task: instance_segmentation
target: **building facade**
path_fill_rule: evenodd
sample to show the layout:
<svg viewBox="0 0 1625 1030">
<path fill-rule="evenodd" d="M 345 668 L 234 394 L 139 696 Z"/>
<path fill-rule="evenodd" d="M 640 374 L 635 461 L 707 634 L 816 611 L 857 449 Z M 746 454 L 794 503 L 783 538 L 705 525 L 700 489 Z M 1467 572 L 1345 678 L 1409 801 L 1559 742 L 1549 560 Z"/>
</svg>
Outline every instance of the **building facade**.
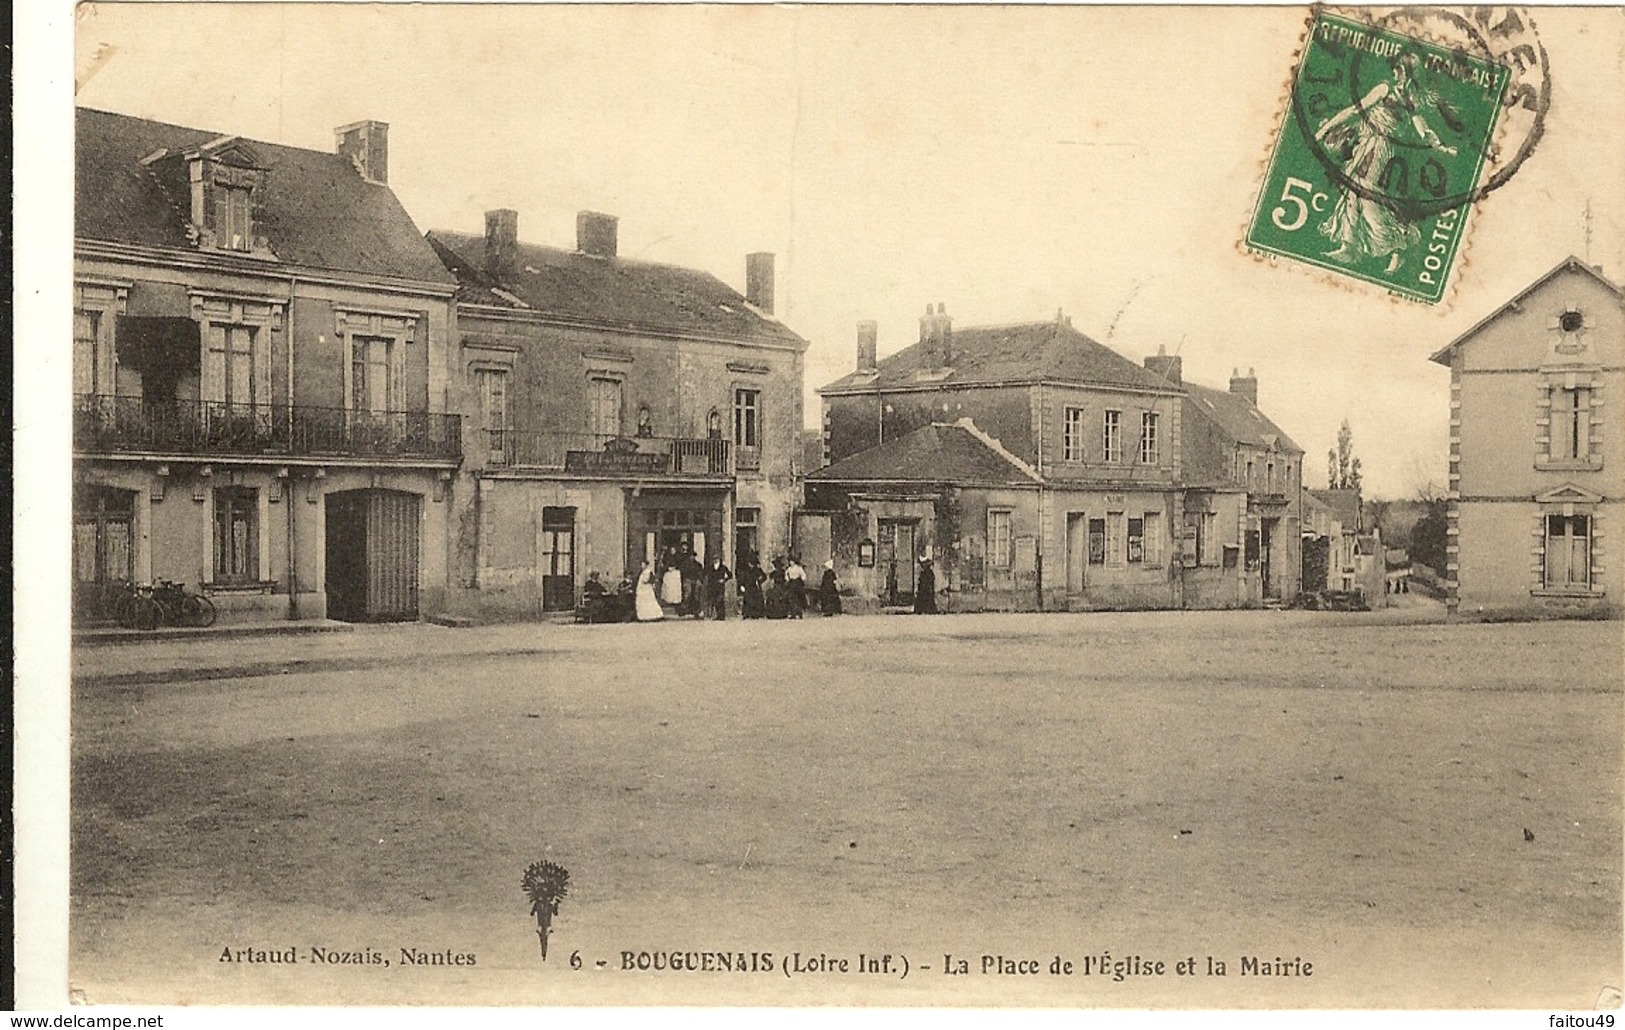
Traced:
<svg viewBox="0 0 1625 1030">
<path fill-rule="evenodd" d="M 1388 560 L 1379 528 L 1373 524 L 1368 526 L 1360 493 L 1357 489 L 1339 488 L 1335 489 L 1308 489 L 1303 492 L 1304 579 L 1303 590 L 1310 593 L 1326 591 L 1360 595 L 1368 606 L 1381 608 L 1385 603 Z"/>
<path fill-rule="evenodd" d="M 1160 354 L 1146 359 L 1146 367 L 1158 370 L 1169 383 L 1181 386 L 1184 392 L 1181 438 L 1183 503 L 1181 595 L 1185 607 L 1216 608 L 1290 603 L 1302 590 L 1302 450 L 1258 409 L 1259 381 L 1254 371 L 1233 374 L 1225 391 L 1183 381 L 1180 358 Z"/>
<path fill-rule="evenodd" d="M 451 610 L 489 617 L 520 617 L 575 607 L 588 574 L 598 572 L 611 586 L 670 548 L 690 548 L 703 561 L 719 553 L 731 567 L 741 552 L 771 553 L 788 548 L 791 514 L 800 498 L 803 355 L 808 343 L 774 318 L 774 261 L 770 253 L 748 255 L 744 294 L 704 272 L 624 258 L 618 254 L 618 222 L 609 215 L 583 211 L 577 219 L 577 245 L 573 250 L 519 242 L 517 211 L 489 211 L 484 236 L 436 230 L 427 237 L 459 284 L 453 403 L 466 412 L 464 440 L 467 457 L 455 507 Z"/>
<path fill-rule="evenodd" d="M 170 579 L 210 591 L 224 621 L 272 618 L 409 619 L 445 601 L 448 490 L 462 453 L 459 418 L 447 412 L 447 353 L 455 283 L 387 186 L 388 126 L 375 121 L 340 127 L 330 154 L 85 109 L 77 113 L 74 275 L 74 607 L 78 623 L 104 621 L 125 584 Z"/>
<path fill-rule="evenodd" d="M 950 607 L 1064 609 L 1241 606 L 1296 592 L 1297 485 L 1301 454 L 1244 396 L 1195 403 L 1179 374 L 1179 358 L 1151 357 L 1142 368 L 1075 330 L 1068 319 L 957 330 L 939 305 L 924 314 L 918 343 L 878 361 L 874 323 L 858 326 L 857 370 L 822 389 L 827 465 L 808 476 L 804 558 L 816 561 L 827 547 L 839 577 L 861 601 L 910 603 L 922 559 L 932 559 L 936 584 Z M 1237 432 L 1230 417 L 1239 412 L 1262 428 Z M 1194 477 L 1186 458 L 1192 436 L 1200 441 Z M 1253 476 L 1243 471 L 1256 450 Z"/>
<path fill-rule="evenodd" d="M 1450 462 L 1447 519 L 1447 602 L 1451 611 L 1478 612 L 1504 610 L 1619 608 L 1625 575 L 1614 538 L 1625 532 L 1621 466 L 1625 456 L 1625 302 L 1619 286 L 1572 256 L 1431 357 L 1451 370 Z"/>
</svg>

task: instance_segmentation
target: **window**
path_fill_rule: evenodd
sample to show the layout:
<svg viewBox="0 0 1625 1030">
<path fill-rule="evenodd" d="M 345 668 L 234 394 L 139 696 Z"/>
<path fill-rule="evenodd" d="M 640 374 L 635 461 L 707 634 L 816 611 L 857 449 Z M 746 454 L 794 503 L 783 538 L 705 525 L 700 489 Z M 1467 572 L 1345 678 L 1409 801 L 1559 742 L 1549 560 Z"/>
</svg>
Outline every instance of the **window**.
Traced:
<svg viewBox="0 0 1625 1030">
<path fill-rule="evenodd" d="M 1253 487 L 1255 479 L 1255 463 L 1253 459 L 1249 457 L 1245 464 L 1245 474 L 1244 485 L 1250 489 Z"/>
<path fill-rule="evenodd" d="M 1563 590 L 1590 590 L 1590 515 L 1547 515 L 1545 522 L 1544 586 L 1548 589 Z"/>
<path fill-rule="evenodd" d="M 734 558 L 736 565 L 745 561 L 748 556 L 755 555 L 759 560 L 759 535 L 760 509 L 755 507 L 740 507 L 735 509 Z"/>
<path fill-rule="evenodd" d="M 226 187 L 216 183 L 214 191 L 215 207 L 215 233 L 216 245 L 222 248 L 248 252 L 252 247 L 251 206 L 251 192 L 248 188 Z"/>
<path fill-rule="evenodd" d="M 1085 460 L 1084 449 L 1084 409 L 1075 407 L 1067 407 L 1064 412 L 1063 435 L 1063 461 L 1076 462 Z"/>
<path fill-rule="evenodd" d="M 1191 562 L 1203 565 L 1217 564 L 1216 559 L 1219 552 L 1219 546 L 1216 537 L 1216 514 L 1211 512 L 1195 511 L 1186 511 L 1185 516 L 1185 530 L 1187 539 L 1191 541 L 1190 553 L 1187 557 L 1187 564 Z"/>
<path fill-rule="evenodd" d="M 93 394 L 98 392 L 97 385 L 105 379 L 101 373 L 103 357 L 99 341 L 100 312 L 75 310 L 73 329 L 73 368 L 74 390 L 75 394 Z"/>
<path fill-rule="evenodd" d="M 1560 388 L 1552 390 L 1551 423 L 1549 453 L 1552 460 L 1563 461 L 1582 461 L 1590 458 L 1590 389 L 1586 387 Z"/>
<path fill-rule="evenodd" d="M 1161 564 L 1161 521 L 1162 517 L 1160 512 L 1148 512 L 1144 514 L 1143 531 L 1143 560 L 1145 564 L 1153 566 Z"/>
<path fill-rule="evenodd" d="M 616 437 L 621 436 L 623 395 L 622 384 L 618 378 L 596 377 L 589 380 L 589 430 L 598 437 Z"/>
<path fill-rule="evenodd" d="M 1266 462 L 1266 493 L 1277 493 L 1275 470 L 1275 465 L 1273 461 Z"/>
<path fill-rule="evenodd" d="M 476 371 L 480 400 L 481 426 L 486 432 L 488 448 L 488 463 L 494 465 L 506 463 L 508 443 L 508 395 L 509 373 L 507 369 L 481 369 Z"/>
<path fill-rule="evenodd" d="M 388 337 L 352 335 L 350 339 L 351 347 L 351 407 L 353 411 L 381 413 L 398 410 L 401 389 L 397 376 L 395 339 Z"/>
<path fill-rule="evenodd" d="M 1003 569 L 1012 568 L 1013 562 L 1012 513 L 1008 510 L 989 510 L 987 514 L 987 550 L 989 567 Z"/>
<path fill-rule="evenodd" d="M 1088 563 L 1092 565 L 1104 565 L 1106 549 L 1105 536 L 1106 532 L 1104 519 L 1092 518 L 1088 520 Z"/>
<path fill-rule="evenodd" d="M 212 321 L 208 330 L 208 352 L 203 370 L 203 400 L 223 401 L 229 405 L 253 405 L 264 400 L 257 395 L 260 375 L 256 375 L 255 330 L 249 325 L 224 325 Z"/>
<path fill-rule="evenodd" d="M 1120 512 L 1111 512 L 1107 513 L 1105 546 L 1106 552 L 1106 565 L 1119 565 L 1123 563 L 1124 547 L 1124 514 Z"/>
<path fill-rule="evenodd" d="M 1109 410 L 1104 413 L 1102 445 L 1102 460 L 1106 462 L 1122 462 L 1121 427 L 1121 412 L 1114 410 Z"/>
<path fill-rule="evenodd" d="M 1127 563 L 1138 564 L 1144 562 L 1144 545 L 1145 523 L 1144 518 L 1130 517 L 1127 521 Z"/>
<path fill-rule="evenodd" d="M 760 446 L 760 390 L 740 388 L 735 390 L 734 399 L 734 443 L 740 447 L 756 448 Z"/>
<path fill-rule="evenodd" d="M 1158 413 L 1154 412 L 1143 412 L 1142 417 L 1142 423 L 1140 441 L 1140 464 L 1155 465 L 1159 462 Z"/>
<path fill-rule="evenodd" d="M 227 487 L 214 490 L 214 581 L 218 583 L 251 583 L 259 580 L 258 491 L 252 488 Z"/>
</svg>

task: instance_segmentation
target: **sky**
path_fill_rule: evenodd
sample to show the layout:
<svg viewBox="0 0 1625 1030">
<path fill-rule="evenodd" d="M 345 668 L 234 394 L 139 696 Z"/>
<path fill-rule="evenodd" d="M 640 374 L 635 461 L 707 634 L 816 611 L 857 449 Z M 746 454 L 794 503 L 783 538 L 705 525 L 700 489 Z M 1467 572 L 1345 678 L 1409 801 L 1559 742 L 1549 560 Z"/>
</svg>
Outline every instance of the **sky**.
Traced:
<svg viewBox="0 0 1625 1030">
<path fill-rule="evenodd" d="M 1307 452 L 1305 485 L 1323 485 L 1326 453 L 1347 418 L 1370 497 L 1405 497 L 1445 481 L 1449 372 L 1426 358 L 1572 253 L 1620 280 L 1625 270 L 1625 17 L 1620 10 L 1536 8 L 1532 21 L 1549 56 L 1553 93 L 1541 144 L 1507 184 L 1475 205 L 1453 294 L 1433 308 L 1301 266 L 1269 263 L 1240 251 L 1305 24 L 1304 8 L 1183 8 L 353 5 L 124 3 L 78 7 L 75 41 L 77 104 L 292 145 L 330 150 L 335 126 L 366 118 L 390 123 L 390 183 L 420 228 L 481 232 L 485 209 L 516 208 L 526 242 L 573 247 L 575 213 L 586 208 L 619 216 L 621 255 L 703 268 L 742 290 L 746 252 L 777 254 L 779 318 L 812 342 L 807 354 L 808 422 L 817 424 L 816 389 L 854 367 L 856 321 L 878 320 L 882 356 L 915 342 L 924 305 L 943 303 L 958 327 L 1070 317 L 1077 328 L 1136 361 L 1162 347 L 1183 357 L 1185 379 L 1223 387 L 1234 369 L 1256 369 L 1262 409 Z"/>
</svg>

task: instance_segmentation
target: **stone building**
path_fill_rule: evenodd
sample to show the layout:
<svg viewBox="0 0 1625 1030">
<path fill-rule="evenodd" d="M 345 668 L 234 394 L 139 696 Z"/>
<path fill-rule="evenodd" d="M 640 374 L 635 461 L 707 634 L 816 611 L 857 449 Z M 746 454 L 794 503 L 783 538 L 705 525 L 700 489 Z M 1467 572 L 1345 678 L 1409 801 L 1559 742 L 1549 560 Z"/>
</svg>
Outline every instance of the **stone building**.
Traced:
<svg viewBox="0 0 1625 1030">
<path fill-rule="evenodd" d="M 671 547 L 689 547 L 704 560 L 719 553 L 731 567 L 741 551 L 774 553 L 788 548 L 792 512 L 800 498 L 803 356 L 808 343 L 774 318 L 774 257 L 766 252 L 747 255 L 743 294 L 705 272 L 622 257 L 618 252 L 618 221 L 610 215 L 581 212 L 574 249 L 521 243 L 515 210 L 488 211 L 484 235 L 435 230 L 427 238 L 459 283 L 452 402 L 465 413 L 466 462 L 454 520 L 453 609 L 498 618 L 573 608 L 590 571 L 612 584 Z"/>
<path fill-rule="evenodd" d="M 1301 451 L 1256 409 L 1257 379 L 1236 377 L 1229 393 L 1183 383 L 1179 358 L 1158 354 L 1139 366 L 1074 329 L 1068 319 L 956 330 L 940 304 L 922 317 L 919 342 L 879 361 L 873 322 L 858 326 L 857 370 L 822 389 L 828 465 L 808 475 L 807 507 L 798 525 L 802 553 L 813 562 L 830 552 L 839 576 L 860 602 L 909 603 L 923 558 L 933 560 L 936 582 L 950 608 L 1076 609 L 1244 606 L 1297 593 L 1297 512 Z"/>
<path fill-rule="evenodd" d="M 1146 367 L 1158 370 L 1169 384 L 1184 388 L 1180 439 L 1183 500 L 1181 598 L 1187 608 L 1250 606 L 1291 602 L 1302 591 L 1302 450 L 1258 408 L 1259 380 L 1251 368 L 1245 376 L 1233 373 L 1226 391 L 1183 381 L 1180 357 L 1160 354 L 1146 359 Z"/>
<path fill-rule="evenodd" d="M 1447 603 L 1451 611 L 1618 608 L 1625 581 L 1625 567 L 1613 542 L 1625 530 L 1621 467 L 1625 459 L 1625 302 L 1621 288 L 1589 265 L 1571 256 L 1431 357 L 1451 370 L 1449 488 L 1447 515 Z"/>
<path fill-rule="evenodd" d="M 1310 579 L 1311 562 L 1305 560 L 1303 590 L 1314 593 L 1328 591 L 1360 595 L 1370 607 L 1381 607 L 1385 603 L 1387 560 L 1379 528 L 1365 517 L 1365 507 L 1359 491 L 1351 488 L 1307 489 L 1303 492 L 1304 515 L 1303 522 L 1305 550 L 1319 549 L 1320 559 L 1313 564 L 1316 574 L 1314 580 Z"/>
<path fill-rule="evenodd" d="M 104 621 L 124 583 L 169 579 L 209 589 L 224 621 L 271 618 L 405 619 L 440 606 L 446 579 L 446 494 L 461 454 L 459 418 L 446 410 L 451 298 L 456 285 L 388 187 L 388 126 L 370 121 L 339 128 L 333 152 L 319 152 L 81 108 L 76 123 L 73 355 L 74 423 L 73 567 L 76 622 Z"/>
</svg>

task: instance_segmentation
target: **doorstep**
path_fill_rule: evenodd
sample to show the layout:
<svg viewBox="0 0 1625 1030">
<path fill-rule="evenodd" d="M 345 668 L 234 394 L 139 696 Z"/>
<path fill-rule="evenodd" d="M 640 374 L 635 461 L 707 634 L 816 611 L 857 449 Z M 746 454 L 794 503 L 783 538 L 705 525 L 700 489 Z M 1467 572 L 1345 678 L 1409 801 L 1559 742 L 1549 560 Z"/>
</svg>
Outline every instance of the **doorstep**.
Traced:
<svg viewBox="0 0 1625 1030">
<path fill-rule="evenodd" d="M 79 646 L 91 646 L 140 642 L 164 642 L 182 640 L 204 640 L 243 637 L 341 632 L 354 631 L 354 624 L 333 620 L 283 620 L 267 622 L 230 623 L 208 627 L 163 627 L 148 631 L 118 627 L 92 628 L 75 628 L 72 633 L 72 644 Z"/>
</svg>

